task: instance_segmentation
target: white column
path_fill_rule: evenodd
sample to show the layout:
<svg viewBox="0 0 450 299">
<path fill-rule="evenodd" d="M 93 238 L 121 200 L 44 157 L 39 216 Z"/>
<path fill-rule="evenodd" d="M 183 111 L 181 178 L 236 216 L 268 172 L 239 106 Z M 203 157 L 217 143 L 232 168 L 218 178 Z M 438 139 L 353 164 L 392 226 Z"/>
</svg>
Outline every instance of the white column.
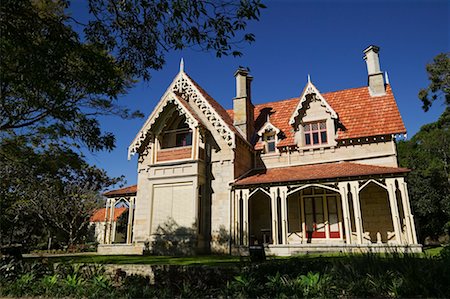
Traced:
<svg viewBox="0 0 450 299">
<path fill-rule="evenodd" d="M 287 203 L 287 186 L 282 186 L 284 187 L 279 187 L 280 189 L 281 205 L 280 209 L 281 214 L 282 236 L 282 244 L 287 244 L 288 228 L 288 224 Z"/>
<path fill-rule="evenodd" d="M 111 199 L 110 203 L 110 207 L 109 228 L 109 235 L 108 244 L 112 244 L 113 240 L 114 242 L 115 232 L 114 220 L 115 206 L 115 199 Z"/>
<path fill-rule="evenodd" d="M 241 189 L 240 191 L 239 189 L 235 191 L 235 197 L 234 195 L 235 201 L 235 235 L 236 245 L 241 245 L 240 242 L 241 239 L 240 232 L 241 225 L 240 220 L 240 216 L 242 212 L 240 209 L 240 199 Z"/>
<path fill-rule="evenodd" d="M 250 235 L 249 228 L 249 210 L 248 206 L 249 194 L 249 190 L 244 188 L 242 196 L 243 198 L 243 232 L 244 236 L 243 241 L 244 245 L 247 246 L 249 245 L 249 233 Z"/>
<path fill-rule="evenodd" d="M 403 208 L 405 212 L 405 219 L 407 227 L 407 231 L 409 232 L 409 240 L 410 244 L 418 244 L 414 220 L 411 210 L 407 185 L 403 178 L 400 178 L 399 181 L 401 196 L 402 196 Z"/>
<path fill-rule="evenodd" d="M 271 199 L 271 203 L 272 233 L 272 237 L 273 243 L 274 245 L 278 244 L 278 239 L 279 241 L 278 234 L 278 222 L 277 218 L 278 213 L 277 200 L 278 195 L 277 192 L 278 187 L 271 187 L 270 189 Z"/>
<path fill-rule="evenodd" d="M 354 212 L 356 230 L 357 236 L 357 240 L 358 244 L 362 244 L 363 242 L 363 229 L 362 218 L 360 202 L 359 194 L 359 190 L 358 182 L 356 181 L 352 181 L 348 184 L 350 184 L 350 191 L 352 195 Z"/>
<path fill-rule="evenodd" d="M 330 238 L 329 220 L 328 217 L 328 205 L 326 196 L 325 194 L 322 198 L 322 202 L 324 214 L 324 218 L 325 234 L 326 239 L 329 240 Z"/>
<path fill-rule="evenodd" d="M 130 197 L 129 201 L 129 205 L 128 212 L 129 213 L 128 217 L 127 234 L 127 238 L 126 242 L 127 244 L 131 244 L 132 242 L 132 231 L 133 223 L 134 209 L 135 205 L 134 203 L 135 199 L 134 197 Z"/>
<path fill-rule="evenodd" d="M 390 205 L 392 218 L 396 239 L 397 244 L 402 244 L 402 231 L 400 222 L 398 209 L 396 196 L 395 191 L 395 179 L 389 178 L 387 179 L 386 180 L 386 184 L 388 191 Z"/>
<path fill-rule="evenodd" d="M 347 244 L 351 244 L 351 227 L 350 214 L 348 201 L 348 197 L 347 182 L 339 182 L 338 185 L 340 192 L 341 201 L 343 214 L 343 220 L 345 232 L 344 231 L 345 235 L 346 242 Z"/>
<path fill-rule="evenodd" d="M 299 194 L 300 209 L 301 213 L 301 219 L 302 235 L 301 242 L 304 243 L 307 241 L 305 217 L 305 215 L 304 200 L 300 192 L 298 192 Z"/>
<path fill-rule="evenodd" d="M 109 237 L 108 234 L 109 229 L 108 214 L 109 209 L 110 205 L 110 200 L 108 197 L 106 200 L 105 212 L 104 223 L 103 240 L 103 244 L 107 244 L 107 241 Z"/>
</svg>

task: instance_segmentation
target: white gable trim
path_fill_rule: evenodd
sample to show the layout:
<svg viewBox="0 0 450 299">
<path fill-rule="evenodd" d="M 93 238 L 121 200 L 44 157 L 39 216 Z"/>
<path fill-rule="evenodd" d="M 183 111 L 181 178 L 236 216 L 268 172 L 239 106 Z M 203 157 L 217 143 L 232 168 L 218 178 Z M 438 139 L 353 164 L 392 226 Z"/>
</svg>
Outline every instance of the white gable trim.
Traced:
<svg viewBox="0 0 450 299">
<path fill-rule="evenodd" d="M 315 94 L 316 98 L 320 100 L 322 105 L 325 107 L 327 112 L 330 113 L 332 118 L 337 119 L 337 114 L 331 107 L 315 86 L 308 79 L 308 82 L 304 89 L 304 90 L 300 98 L 300 100 L 289 121 L 289 124 L 293 125 L 294 124 L 297 117 L 298 117 L 303 104 L 306 100 L 306 96 L 310 94 Z"/>
<path fill-rule="evenodd" d="M 134 139 L 131 143 L 128 149 L 128 159 L 135 154 L 146 138 L 149 133 L 150 129 L 165 107 L 168 103 L 168 99 L 172 99 L 180 107 L 181 107 L 179 111 L 183 111 L 189 118 L 193 120 L 196 126 L 198 126 L 196 119 L 191 114 L 183 105 L 178 102 L 178 97 L 173 93 L 178 93 L 182 99 L 188 102 L 193 101 L 220 135 L 227 143 L 230 147 L 235 148 L 235 134 L 227 125 L 224 121 L 204 97 L 185 73 L 183 69 L 180 69 L 180 71 L 169 86 L 155 108 Z"/>
<path fill-rule="evenodd" d="M 280 129 L 279 129 L 270 122 L 269 117 L 266 122 L 258 132 L 257 131 L 258 136 L 262 136 L 266 131 L 271 131 L 271 130 L 275 131 L 276 134 L 280 133 Z"/>
<path fill-rule="evenodd" d="M 190 128 L 193 129 L 199 125 L 198 121 L 196 119 L 184 106 L 180 101 L 176 95 L 169 89 L 160 100 L 158 104 L 137 135 L 130 145 L 128 149 L 128 160 L 135 154 L 146 138 L 148 134 L 151 134 L 151 129 L 158 119 L 166 106 L 171 103 L 175 105 L 179 113 L 186 116 L 186 120 Z"/>
<path fill-rule="evenodd" d="M 193 101 L 208 120 L 219 134 L 226 142 L 231 148 L 235 148 L 235 134 L 229 126 L 225 122 L 205 98 L 195 85 L 185 73 L 181 71 L 171 87 L 173 91 L 179 93 L 182 98 L 187 101 Z"/>
</svg>

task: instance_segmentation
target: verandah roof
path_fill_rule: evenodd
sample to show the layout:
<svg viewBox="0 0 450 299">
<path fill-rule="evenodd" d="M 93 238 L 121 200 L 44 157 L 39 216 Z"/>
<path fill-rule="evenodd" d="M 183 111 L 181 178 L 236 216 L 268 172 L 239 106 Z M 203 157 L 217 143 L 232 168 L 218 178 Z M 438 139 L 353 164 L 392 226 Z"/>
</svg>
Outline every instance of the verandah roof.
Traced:
<svg viewBox="0 0 450 299">
<path fill-rule="evenodd" d="M 333 179 L 355 177 L 378 175 L 404 174 L 409 172 L 410 170 L 406 168 L 377 166 L 350 162 L 341 162 L 337 163 L 331 163 L 307 165 L 295 166 L 257 170 L 253 171 L 245 177 L 237 180 L 233 185 L 238 186 L 275 183 L 294 182 Z"/>
</svg>

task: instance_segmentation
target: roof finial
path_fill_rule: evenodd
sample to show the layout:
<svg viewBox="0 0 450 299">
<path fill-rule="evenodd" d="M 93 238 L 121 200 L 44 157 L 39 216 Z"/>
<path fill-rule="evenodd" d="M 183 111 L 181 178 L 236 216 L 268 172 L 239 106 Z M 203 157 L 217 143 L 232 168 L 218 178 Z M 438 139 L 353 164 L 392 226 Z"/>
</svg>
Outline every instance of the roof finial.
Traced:
<svg viewBox="0 0 450 299">
<path fill-rule="evenodd" d="M 181 58 L 180 63 L 180 72 L 184 72 L 184 60 L 185 59 Z"/>
<path fill-rule="evenodd" d="M 308 77 L 308 83 L 312 83 L 311 82 L 310 74 L 309 73 L 307 79 Z"/>
<path fill-rule="evenodd" d="M 389 72 L 385 71 L 385 80 L 386 84 L 390 84 L 389 79 L 388 73 Z"/>
</svg>

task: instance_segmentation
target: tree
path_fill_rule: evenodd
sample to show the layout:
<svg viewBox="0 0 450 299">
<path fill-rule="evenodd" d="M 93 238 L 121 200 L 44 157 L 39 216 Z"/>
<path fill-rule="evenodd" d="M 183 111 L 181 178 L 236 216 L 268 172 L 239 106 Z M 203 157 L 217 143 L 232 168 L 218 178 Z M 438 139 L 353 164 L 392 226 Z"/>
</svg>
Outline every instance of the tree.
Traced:
<svg viewBox="0 0 450 299">
<path fill-rule="evenodd" d="M 2 0 L 0 4 L 0 123 L 0 235 L 1 242 L 25 241 L 36 244 L 42 235 L 60 233 L 67 244 L 75 242 L 86 226 L 89 212 L 98 199 L 99 191 L 119 180 L 108 177 L 104 171 L 88 165 L 75 149 L 83 145 L 91 151 L 112 150 L 115 142 L 113 133 L 101 131 L 98 115 L 115 115 L 126 119 L 143 116 L 139 111 L 131 111 L 118 103 L 118 99 L 139 79 L 149 80 L 151 71 L 162 69 L 168 51 L 192 47 L 215 52 L 217 56 L 242 54 L 237 47 L 243 42 L 254 41 L 253 33 L 245 33 L 248 21 L 257 20 L 263 6 L 258 0 L 226 1 L 166 0 L 88 0 L 89 18 L 84 25 L 77 17 L 70 14 L 70 0 Z"/>
<path fill-rule="evenodd" d="M 71 244 L 80 241 L 80 237 L 85 234 L 91 213 L 100 206 L 105 205 L 100 195 L 100 191 L 109 186 L 117 183 L 121 178 L 110 179 L 104 171 L 89 165 L 77 154 L 69 149 L 58 146 L 52 146 L 43 151 L 36 152 L 23 137 L 9 139 L 4 139 L 0 145 L 0 206 L 2 213 L 0 213 L 0 244 L 22 243 L 28 247 L 33 246 L 41 242 L 45 243 L 48 236 L 57 236 L 57 241 L 63 244 Z"/>
<path fill-rule="evenodd" d="M 113 149 L 115 137 L 110 133 L 102 133 L 96 116 L 113 114 L 125 118 L 143 115 L 137 111 L 132 112 L 116 103 L 118 96 L 125 93 L 139 78 L 150 79 L 150 71 L 159 69 L 164 65 L 166 52 L 173 50 L 194 47 L 214 51 L 218 56 L 242 54 L 234 48 L 243 41 L 253 42 L 254 36 L 248 32 L 239 40 L 239 33 L 246 29 L 247 21 L 258 19 L 260 8 L 264 7 L 258 0 L 240 1 L 163 0 L 157 1 L 88 0 L 90 19 L 87 24 L 82 24 L 68 13 L 70 1 L 30 0 L 5 0 L 0 2 L 0 53 L 2 58 L 0 62 L 0 132 L 40 135 L 54 139 L 64 138 L 81 140 L 91 150 Z M 75 30 L 82 27 L 83 40 Z"/>
<path fill-rule="evenodd" d="M 443 98 L 446 106 L 450 106 L 450 53 L 441 53 L 434 58 L 433 63 L 428 64 L 426 68 L 430 82 L 429 86 L 425 89 L 421 89 L 418 95 L 423 104 L 423 110 L 428 111 L 434 101 Z"/>
<path fill-rule="evenodd" d="M 434 58 L 433 62 L 426 66 L 430 83 L 426 89 L 421 89 L 418 95 L 423 104 L 424 111 L 428 111 L 434 101 L 443 99 L 446 109 L 437 122 L 422 126 L 419 132 L 408 141 L 398 143 L 399 165 L 413 169 L 408 176 L 412 207 L 415 213 L 421 235 L 422 241 L 427 237 L 436 238 L 444 233 L 449 233 L 450 225 L 450 60 L 449 53 L 441 53 Z"/>
<path fill-rule="evenodd" d="M 408 141 L 399 142 L 398 147 L 399 160 L 402 167 L 407 167 L 413 169 L 408 176 L 411 204 L 417 220 L 422 241 L 427 237 L 431 237 L 435 239 L 444 233 L 446 229 L 450 228 L 450 108 L 447 108 L 437 122 L 425 125 L 421 128 L 419 132 Z"/>
</svg>

